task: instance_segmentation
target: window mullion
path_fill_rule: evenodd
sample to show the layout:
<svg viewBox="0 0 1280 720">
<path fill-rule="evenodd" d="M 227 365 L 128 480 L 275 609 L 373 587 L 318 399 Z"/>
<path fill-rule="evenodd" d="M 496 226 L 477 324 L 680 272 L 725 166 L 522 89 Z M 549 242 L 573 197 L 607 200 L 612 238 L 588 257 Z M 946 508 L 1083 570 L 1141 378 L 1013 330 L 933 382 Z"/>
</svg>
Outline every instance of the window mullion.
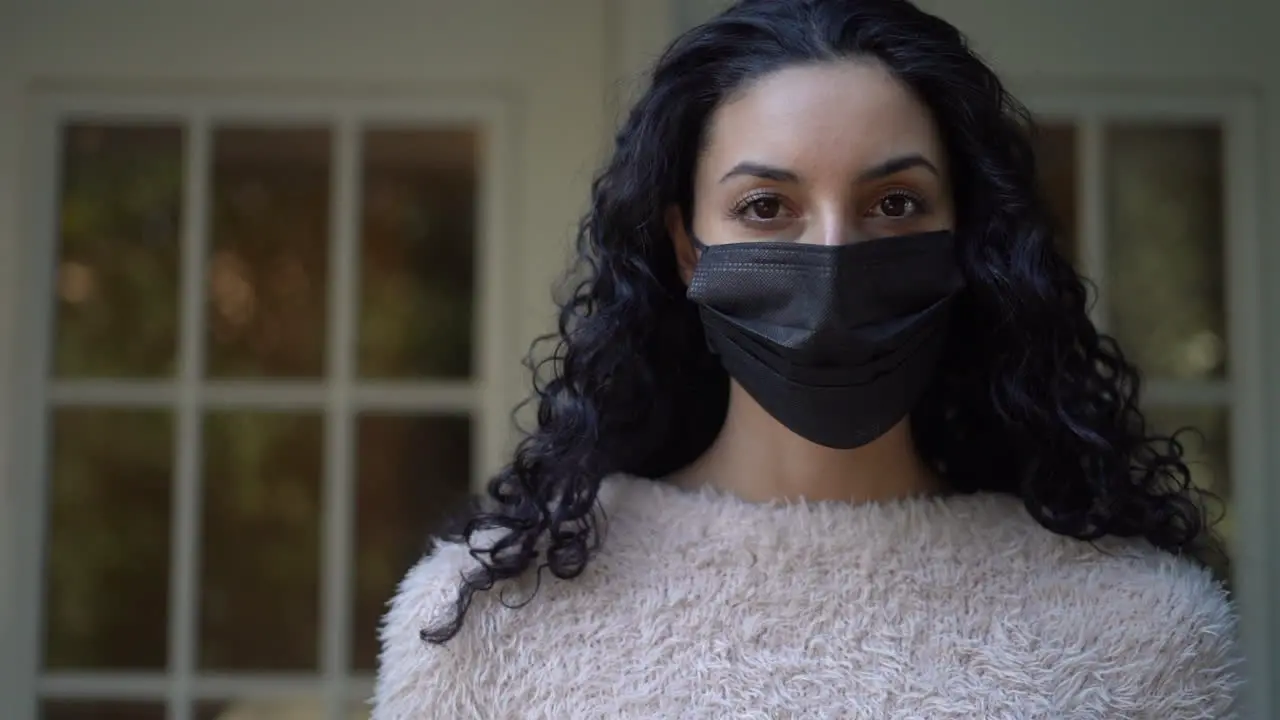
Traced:
<svg viewBox="0 0 1280 720">
<path fill-rule="evenodd" d="M 1280 507 L 1280 499 L 1273 493 L 1267 453 L 1280 439 L 1280 429 L 1267 422 L 1266 389 L 1276 387 L 1274 370 L 1270 374 L 1264 364 L 1265 310 L 1262 269 L 1260 210 L 1265 200 L 1260 196 L 1259 109 L 1252 100 L 1239 100 L 1223 115 L 1223 187 L 1229 371 L 1232 388 L 1231 433 L 1232 502 L 1238 517 L 1238 534 L 1233 550 L 1243 627 L 1248 628 L 1243 643 L 1252 676 L 1247 706 L 1257 717 L 1274 717 L 1280 706 L 1280 589 L 1280 579 L 1266 571 L 1268 559 L 1275 568 L 1274 558 L 1280 539 L 1275 530 L 1275 513 Z"/>
<path fill-rule="evenodd" d="M 1153 378 L 1144 382 L 1142 401 L 1144 406 L 1153 407 L 1157 406 L 1191 408 L 1220 407 L 1229 407 L 1232 402 L 1232 386 L 1229 381 L 1217 379 L 1196 380 L 1168 379 Z"/>
<path fill-rule="evenodd" d="M 39 700 L 36 689 L 43 650 L 42 636 L 47 595 L 45 568 L 48 552 L 48 508 L 52 493 L 52 408 L 48 403 L 48 386 L 53 380 L 52 338 L 56 320 L 53 285 L 60 237 L 59 221 L 63 149 L 60 136 L 62 116 L 52 108 L 43 108 L 33 116 L 36 130 L 29 139 L 39 158 L 29 182 L 40 191 L 28 233 L 34 245 L 32 271 L 27 278 L 29 293 L 25 296 L 34 308 L 41 308 L 27 322 L 21 339 L 32 349 L 25 366 L 19 365 L 19 376 L 31 379 L 16 388 L 15 408 L 31 408 L 32 416 L 17 426 L 11 447 L 17 461 L 13 470 L 18 491 L 12 499 L 14 533 L 8 537 L 14 542 L 13 571 L 17 577 L 12 587 L 24 589 L 15 593 L 12 622 L 6 627 L 0 622 L 4 647 L 0 647 L 0 708 L 22 720 L 38 718 Z M 11 619 L 3 616 L 4 607 L 0 605 L 0 621 Z M 0 581 L 8 580 L 0 566 Z M 0 522 L 9 518 L 0 512 Z"/>
<path fill-rule="evenodd" d="M 1110 320 L 1109 298 L 1107 273 L 1106 188 L 1104 149 L 1104 120 L 1097 113 L 1090 113 L 1080 118 L 1078 152 L 1077 195 L 1080 199 L 1077 222 L 1080 232 L 1079 260 L 1081 273 L 1094 284 L 1094 302 L 1090 311 L 1092 319 L 1101 332 L 1105 332 Z"/>
<path fill-rule="evenodd" d="M 358 246 L 361 151 L 357 123 L 352 117 L 343 116 L 333 136 L 332 192 L 330 229 L 327 369 L 328 381 L 325 426 L 324 517 L 322 541 L 321 668 L 325 683 L 325 703 L 328 719 L 337 720 L 346 715 L 346 676 L 350 667 L 354 491 L 354 419 L 352 415 L 352 394 L 355 366 L 359 260 Z"/>
<path fill-rule="evenodd" d="M 204 283 L 208 245 L 208 227 L 211 156 L 210 123 L 205 113 L 197 113 L 189 119 L 185 140 L 183 223 L 181 238 L 180 330 L 177 364 L 178 390 L 176 401 L 176 427 L 174 492 L 170 563 L 169 670 L 173 678 L 169 689 L 170 719 L 189 720 L 192 716 L 192 683 L 195 671 L 199 590 L 202 419 L 200 403 L 200 384 L 203 373 L 205 328 Z"/>
</svg>

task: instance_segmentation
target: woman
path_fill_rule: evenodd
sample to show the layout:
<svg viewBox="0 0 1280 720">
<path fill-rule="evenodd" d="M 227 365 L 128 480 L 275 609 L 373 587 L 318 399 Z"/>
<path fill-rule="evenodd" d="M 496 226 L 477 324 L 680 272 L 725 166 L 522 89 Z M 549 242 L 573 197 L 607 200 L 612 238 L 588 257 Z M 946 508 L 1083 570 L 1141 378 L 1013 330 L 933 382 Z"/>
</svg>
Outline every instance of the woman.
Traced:
<svg viewBox="0 0 1280 720">
<path fill-rule="evenodd" d="M 1192 557 L 1213 546 L 1178 442 L 1150 434 L 1139 409 L 1137 372 L 1089 321 L 1083 283 L 1055 250 L 1045 205 L 1038 193 L 1025 114 L 952 26 L 900 0 L 745 0 L 674 42 L 618 135 L 613 158 L 598 178 L 577 242 L 583 276 L 562 310 L 549 376 L 536 381 L 537 423 L 489 489 L 487 503 L 408 574 L 386 618 L 374 718 L 860 717 L 983 718 L 1216 718 L 1231 716 L 1237 685 L 1233 617 L 1223 591 Z"/>
</svg>

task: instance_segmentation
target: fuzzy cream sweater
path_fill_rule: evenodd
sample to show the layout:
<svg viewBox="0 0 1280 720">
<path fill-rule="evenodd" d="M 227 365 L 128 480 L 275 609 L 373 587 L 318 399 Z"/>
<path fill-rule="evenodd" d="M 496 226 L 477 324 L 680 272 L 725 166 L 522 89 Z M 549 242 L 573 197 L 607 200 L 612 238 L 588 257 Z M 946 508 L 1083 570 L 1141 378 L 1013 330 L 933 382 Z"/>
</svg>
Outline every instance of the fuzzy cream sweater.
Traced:
<svg viewBox="0 0 1280 720">
<path fill-rule="evenodd" d="M 652 481 L 620 477 L 605 481 L 600 497 L 608 519 L 603 545 L 579 578 L 562 582 L 545 573 L 538 593 L 521 609 L 503 607 L 528 599 L 532 581 L 477 595 L 459 635 L 444 647 L 425 644 L 418 634 L 451 611 L 459 576 L 474 563 L 465 546 L 442 544 L 407 575 L 385 619 L 373 720 L 723 718 L 1120 719 L 1231 718 L 1238 682 L 1233 613 L 1211 576 L 1182 560 L 1133 542 L 1082 543 L 1051 534 L 1035 523 L 1015 499 L 989 495 L 907 500 L 886 504 L 751 504 L 714 491 L 686 492 Z"/>
</svg>

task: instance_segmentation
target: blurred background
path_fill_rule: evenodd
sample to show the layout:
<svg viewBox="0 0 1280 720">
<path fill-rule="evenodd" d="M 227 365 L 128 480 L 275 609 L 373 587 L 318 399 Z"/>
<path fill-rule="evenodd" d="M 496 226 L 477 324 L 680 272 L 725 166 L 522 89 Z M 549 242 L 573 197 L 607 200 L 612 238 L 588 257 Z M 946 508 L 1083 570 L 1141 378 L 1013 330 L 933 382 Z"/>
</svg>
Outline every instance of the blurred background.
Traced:
<svg viewBox="0 0 1280 720">
<path fill-rule="evenodd" d="M 638 74 L 670 38 L 724 4 L 710 0 L 377 0 L 361 6 L 336 0 L 0 0 L 0 720 L 310 720 L 365 717 L 376 663 L 376 619 L 442 511 L 502 464 L 513 442 L 508 413 L 527 387 L 519 362 L 532 338 L 553 326 L 550 289 L 567 262 L 572 231 Z M 1204 434 L 1189 441 L 1197 480 L 1222 494 L 1249 663 L 1251 718 L 1280 716 L 1280 465 L 1280 214 L 1276 184 L 1280 174 L 1280 5 L 1271 0 L 928 0 L 920 4 L 958 24 L 1043 122 L 1043 176 L 1063 230 L 1062 249 L 1097 286 L 1096 318 L 1146 371 L 1148 416 L 1163 430 L 1194 424 Z"/>
</svg>

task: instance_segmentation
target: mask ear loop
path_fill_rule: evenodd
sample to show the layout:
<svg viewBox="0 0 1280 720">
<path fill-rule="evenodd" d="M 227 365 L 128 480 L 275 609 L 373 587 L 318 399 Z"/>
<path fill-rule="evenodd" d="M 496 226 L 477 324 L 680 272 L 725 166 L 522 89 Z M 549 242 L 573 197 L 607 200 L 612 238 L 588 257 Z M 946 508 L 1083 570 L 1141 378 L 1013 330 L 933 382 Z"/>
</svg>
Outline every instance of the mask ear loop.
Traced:
<svg viewBox="0 0 1280 720">
<path fill-rule="evenodd" d="M 686 223 L 686 235 L 692 247 L 698 254 L 699 262 L 703 252 L 707 249 L 707 245 L 700 240 L 694 232 L 691 223 Z M 707 333 L 705 321 L 703 327 L 704 342 L 708 351 L 711 356 L 715 356 L 719 355 L 718 351 L 712 342 L 710 335 Z M 700 315 L 706 310 L 699 304 L 698 309 Z"/>
</svg>

